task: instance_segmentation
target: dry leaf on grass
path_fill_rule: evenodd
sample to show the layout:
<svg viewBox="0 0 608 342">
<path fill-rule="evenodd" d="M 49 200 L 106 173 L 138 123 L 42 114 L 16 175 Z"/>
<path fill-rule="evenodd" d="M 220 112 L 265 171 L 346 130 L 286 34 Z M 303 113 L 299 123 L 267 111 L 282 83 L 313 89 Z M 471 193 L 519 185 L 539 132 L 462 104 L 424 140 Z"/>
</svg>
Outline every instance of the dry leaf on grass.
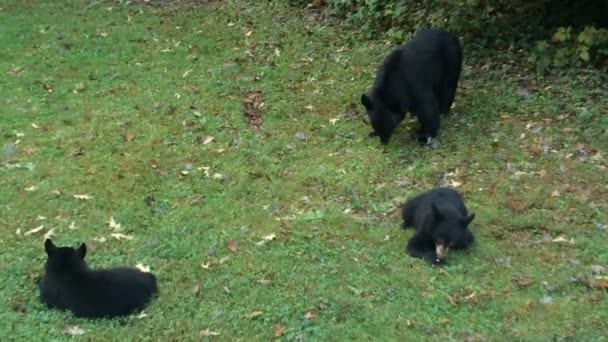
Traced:
<svg viewBox="0 0 608 342">
<path fill-rule="evenodd" d="M 575 245 L 576 243 L 574 239 L 572 238 L 569 240 L 562 236 L 560 236 L 558 237 L 553 239 L 552 242 L 557 243 L 567 243 L 571 245 Z"/>
<path fill-rule="evenodd" d="M 273 337 L 280 337 L 284 334 L 285 328 L 285 327 L 279 324 L 278 324 L 273 327 L 272 332 Z"/>
<path fill-rule="evenodd" d="M 208 327 L 207 329 L 200 332 L 200 335 L 205 337 L 218 336 L 221 334 L 218 332 L 210 331 L 210 330 Z"/>
<path fill-rule="evenodd" d="M 120 233 L 112 233 L 111 236 L 112 237 L 118 240 L 124 239 L 128 240 L 132 240 L 133 238 L 133 236 L 127 235 Z"/>
<path fill-rule="evenodd" d="M 591 286 L 594 287 L 599 288 L 603 288 L 608 289 L 608 278 L 603 278 L 601 279 L 595 280 L 591 282 Z"/>
<path fill-rule="evenodd" d="M 43 240 L 49 239 L 53 237 L 54 235 L 54 233 L 55 229 L 53 228 L 51 229 L 45 233 L 44 237 L 43 235 Z"/>
<path fill-rule="evenodd" d="M 243 103 L 244 107 L 244 111 L 249 127 L 253 129 L 257 129 L 260 128 L 262 120 L 261 117 L 261 111 L 264 105 L 263 95 L 261 91 L 248 91 L 244 93 Z"/>
<path fill-rule="evenodd" d="M 143 265 L 142 263 L 138 263 L 135 267 L 141 271 L 143 272 L 150 273 L 150 267 L 148 266 Z"/>
<path fill-rule="evenodd" d="M 44 229 L 44 225 L 41 225 L 37 227 L 29 230 L 24 233 L 23 235 L 26 236 L 34 234 L 39 232 Z"/>
<path fill-rule="evenodd" d="M 238 248 L 238 242 L 235 240 L 232 240 L 228 241 L 228 248 L 232 253 L 236 252 Z"/>
<path fill-rule="evenodd" d="M 209 144 L 213 142 L 215 138 L 212 136 L 208 136 L 206 137 L 205 137 L 202 143 L 204 145 L 205 145 Z"/>
<path fill-rule="evenodd" d="M 93 197 L 87 194 L 73 194 L 73 196 L 75 199 L 84 200 L 89 200 L 93 198 Z"/>
<path fill-rule="evenodd" d="M 68 334 L 74 336 L 82 335 L 86 332 L 84 330 L 77 326 L 68 326 L 64 331 Z"/>
<path fill-rule="evenodd" d="M 313 319 L 318 315 L 318 311 L 316 310 L 309 310 L 311 311 L 307 311 L 304 315 L 304 318 L 309 320 Z"/>
<path fill-rule="evenodd" d="M 249 319 L 253 319 L 257 317 L 262 315 L 263 313 L 263 311 L 260 311 L 258 310 L 245 315 L 245 318 Z"/>
<path fill-rule="evenodd" d="M 32 185 L 33 186 L 26 187 L 24 190 L 28 192 L 32 192 L 36 190 L 37 188 L 36 186 Z"/>
<path fill-rule="evenodd" d="M 270 241 L 274 240 L 276 238 L 276 234 L 272 233 L 270 235 L 264 236 L 262 240 L 256 243 L 256 245 L 261 246 Z"/>
<path fill-rule="evenodd" d="M 121 228 L 122 228 L 120 223 L 117 223 L 113 217 L 112 215 L 110 219 L 110 220 L 106 222 L 109 226 L 109 228 L 116 231 L 121 230 Z"/>
<path fill-rule="evenodd" d="M 534 279 L 531 278 L 527 276 L 522 276 L 514 280 L 518 287 L 523 288 L 524 288 L 534 283 Z"/>
<path fill-rule="evenodd" d="M 76 224 L 75 226 L 75 221 L 72 221 L 69 226 L 68 229 L 71 230 L 76 230 L 77 228 Z"/>
</svg>

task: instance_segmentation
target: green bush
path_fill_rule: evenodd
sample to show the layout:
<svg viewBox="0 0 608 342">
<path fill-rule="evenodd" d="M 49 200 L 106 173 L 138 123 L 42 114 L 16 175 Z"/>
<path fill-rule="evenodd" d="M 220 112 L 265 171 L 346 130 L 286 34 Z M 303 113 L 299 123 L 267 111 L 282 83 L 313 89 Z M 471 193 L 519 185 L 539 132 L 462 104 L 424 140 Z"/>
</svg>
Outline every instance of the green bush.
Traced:
<svg viewBox="0 0 608 342">
<path fill-rule="evenodd" d="M 552 68 L 560 68 L 591 65 L 601 67 L 606 67 L 608 44 L 608 30 L 600 27 L 606 26 L 606 16 L 602 13 L 608 13 L 608 1 L 584 0 L 575 1 L 559 0 L 539 0 L 535 1 L 523 0 L 455 0 L 449 1 L 422 0 L 286 0 L 293 5 L 322 8 L 330 15 L 344 19 L 345 24 L 369 36 L 378 35 L 400 44 L 412 33 L 424 27 L 442 27 L 456 33 L 463 38 L 468 45 L 477 45 L 489 51 L 511 47 L 528 49 L 532 61 L 543 71 Z"/>
</svg>

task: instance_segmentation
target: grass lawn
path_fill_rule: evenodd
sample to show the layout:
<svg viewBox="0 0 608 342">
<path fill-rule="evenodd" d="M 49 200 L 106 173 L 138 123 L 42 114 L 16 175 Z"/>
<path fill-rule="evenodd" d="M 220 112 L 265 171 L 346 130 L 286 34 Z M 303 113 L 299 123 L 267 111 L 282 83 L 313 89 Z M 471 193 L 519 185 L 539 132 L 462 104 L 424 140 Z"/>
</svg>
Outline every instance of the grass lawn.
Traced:
<svg viewBox="0 0 608 342">
<path fill-rule="evenodd" d="M 371 138 L 359 97 L 372 83 L 376 68 L 391 46 L 379 41 L 366 41 L 297 9 L 260 2 L 232 0 L 179 8 L 101 1 L 6 1 L 0 3 L 0 230 L 0 340 L 62 340 L 72 338 L 66 329 L 77 325 L 84 333 L 78 338 L 90 340 L 267 340 L 277 336 L 287 340 L 510 340 L 604 340 L 608 334 L 608 293 L 598 280 L 608 263 L 608 89 L 594 73 L 584 77 L 536 79 L 520 68 L 526 59 L 490 63 L 467 59 L 453 114 L 442 122 L 438 148 L 420 148 L 410 139 L 416 122 L 404 122 L 385 148 Z M 58 245 L 88 244 L 87 262 L 94 267 L 144 264 L 157 274 L 161 293 L 145 311 L 147 317 L 132 316 L 122 320 L 88 321 L 42 307 L 36 285 L 45 261 L 43 238 L 49 233 Z M 471 228 L 478 239 L 469 251 L 453 253 L 446 268 L 433 268 L 404 254 L 404 245 L 413 232 L 400 229 L 399 205 L 412 195 L 443 184 L 458 187 L 476 218 Z M 243 108 L 261 115 L 259 128 L 249 127 Z"/>
</svg>

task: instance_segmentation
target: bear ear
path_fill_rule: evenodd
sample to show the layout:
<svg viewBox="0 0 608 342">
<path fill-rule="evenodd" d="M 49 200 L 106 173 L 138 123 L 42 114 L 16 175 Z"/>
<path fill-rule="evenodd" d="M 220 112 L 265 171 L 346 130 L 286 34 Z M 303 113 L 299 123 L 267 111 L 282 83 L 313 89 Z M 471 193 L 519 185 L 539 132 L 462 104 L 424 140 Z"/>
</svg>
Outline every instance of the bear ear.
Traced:
<svg viewBox="0 0 608 342">
<path fill-rule="evenodd" d="M 475 217 L 475 214 L 474 213 L 470 215 L 464 219 L 464 223 L 467 225 L 469 225 Z"/>
<path fill-rule="evenodd" d="M 57 248 L 53 243 L 51 239 L 46 239 L 44 244 L 47 255 L 50 255 L 54 253 L 57 249 Z"/>
<path fill-rule="evenodd" d="M 85 243 L 82 243 L 76 250 L 77 254 L 82 258 L 80 259 L 84 259 L 86 254 L 87 248 Z"/>
<path fill-rule="evenodd" d="M 435 219 L 439 221 L 440 220 L 444 217 L 443 216 L 436 205 L 433 203 L 432 205 L 431 203 L 432 212 Z"/>
<path fill-rule="evenodd" d="M 373 103 L 371 99 L 368 95 L 364 94 L 362 94 L 361 97 L 361 102 L 367 110 L 372 110 L 373 108 Z"/>
</svg>

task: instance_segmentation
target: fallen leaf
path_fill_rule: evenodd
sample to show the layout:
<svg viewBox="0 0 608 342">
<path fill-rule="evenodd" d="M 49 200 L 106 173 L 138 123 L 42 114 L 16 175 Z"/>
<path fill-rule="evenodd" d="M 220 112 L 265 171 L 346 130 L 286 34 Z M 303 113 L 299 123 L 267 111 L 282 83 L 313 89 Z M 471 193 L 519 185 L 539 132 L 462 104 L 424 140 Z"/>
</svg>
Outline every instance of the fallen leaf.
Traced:
<svg viewBox="0 0 608 342">
<path fill-rule="evenodd" d="M 53 228 L 51 229 L 45 233 L 44 238 L 43 236 L 43 240 L 49 239 L 54 236 L 54 231 L 55 229 Z"/>
<path fill-rule="evenodd" d="M 129 133 L 124 133 L 123 135 L 123 139 L 127 142 L 133 141 L 132 140 L 136 137 L 133 134 Z"/>
<path fill-rule="evenodd" d="M 522 276 L 514 280 L 518 287 L 523 288 L 528 286 L 534 283 L 534 279 L 531 278 L 527 276 Z"/>
<path fill-rule="evenodd" d="M 75 221 L 72 221 L 69 226 L 68 229 L 72 230 L 76 230 L 77 228 L 75 224 Z"/>
<path fill-rule="evenodd" d="M 210 268 L 210 264 L 211 263 L 207 262 L 202 264 L 201 265 L 202 268 L 207 270 L 208 269 Z"/>
<path fill-rule="evenodd" d="M 135 267 L 141 271 L 143 272 L 150 273 L 150 267 L 148 266 L 143 265 L 142 263 L 138 263 Z"/>
<path fill-rule="evenodd" d="M 256 282 L 263 285 L 267 285 L 271 283 L 271 280 L 263 278 L 256 281 Z"/>
<path fill-rule="evenodd" d="M 339 118 L 332 118 L 334 119 L 330 119 L 329 121 L 331 125 L 335 125 L 338 120 L 339 122 Z"/>
<path fill-rule="evenodd" d="M 246 315 L 245 314 L 245 318 L 249 319 L 253 319 L 263 314 L 263 311 L 259 311 L 259 310 L 250 313 Z"/>
<path fill-rule="evenodd" d="M 41 225 L 37 227 L 27 231 L 22 235 L 26 236 L 31 235 L 39 232 L 44 229 L 44 225 Z"/>
<path fill-rule="evenodd" d="M 83 81 L 82 81 L 78 83 L 77 83 L 75 87 L 75 91 L 77 92 L 85 90 L 86 87 Z"/>
<path fill-rule="evenodd" d="M 203 336 L 207 337 L 214 336 L 218 336 L 221 334 L 218 332 L 210 331 L 210 330 L 208 327 L 207 329 L 200 332 L 200 335 Z"/>
<path fill-rule="evenodd" d="M 551 193 L 551 197 L 559 197 L 560 195 L 559 191 L 556 190 Z"/>
<path fill-rule="evenodd" d="M 104 237 L 100 237 L 96 238 L 93 238 L 93 240 L 98 242 L 102 243 L 106 242 L 106 238 Z"/>
<path fill-rule="evenodd" d="M 72 196 L 76 199 L 83 200 L 89 200 L 93 198 L 93 197 L 87 194 L 75 194 Z"/>
<path fill-rule="evenodd" d="M 216 173 L 214 174 L 213 174 L 212 178 L 215 179 L 220 180 L 224 178 L 224 176 L 222 174 Z"/>
<path fill-rule="evenodd" d="M 118 240 L 122 239 L 131 240 L 133 239 L 133 236 L 123 234 L 119 233 L 112 233 L 111 236 L 112 237 Z"/>
<path fill-rule="evenodd" d="M 564 237 L 563 236 L 559 236 L 559 237 L 553 239 L 552 242 L 559 243 L 567 243 L 573 245 L 575 245 L 576 244 L 574 239 L 572 238 L 569 240 L 568 240 Z"/>
<path fill-rule="evenodd" d="M 274 326 L 272 330 L 272 333 L 274 337 L 280 337 L 284 334 L 285 328 L 285 327 L 279 324 L 278 324 Z"/>
<path fill-rule="evenodd" d="M 260 128 L 262 120 L 261 119 L 261 111 L 264 105 L 263 95 L 261 91 L 248 91 L 244 93 L 243 104 L 244 108 L 244 112 L 248 122 L 248 126 L 253 129 L 257 129 Z"/>
<path fill-rule="evenodd" d="M 122 229 L 121 224 L 116 222 L 112 215 L 109 221 L 107 221 L 107 225 L 108 224 L 110 229 L 117 231 Z"/>
<path fill-rule="evenodd" d="M 203 145 L 209 144 L 214 141 L 215 138 L 212 136 L 209 136 L 205 137 L 203 141 Z"/>
<path fill-rule="evenodd" d="M 236 252 L 238 248 L 238 242 L 235 240 L 232 240 L 228 241 L 228 248 L 232 253 Z"/>
<path fill-rule="evenodd" d="M 37 188 L 37 187 L 33 185 L 28 187 L 27 187 L 23 190 L 30 192 L 32 192 L 36 190 Z"/>
<path fill-rule="evenodd" d="M 139 313 L 137 317 L 138 319 L 142 319 L 149 316 L 143 311 L 141 311 L 140 314 Z"/>
<path fill-rule="evenodd" d="M 309 320 L 313 319 L 318 315 L 318 311 L 314 310 L 310 310 L 312 311 L 308 311 L 304 314 L 304 318 L 308 319 Z"/>
<path fill-rule="evenodd" d="M 304 107 L 306 109 L 311 111 L 315 109 L 314 108 L 312 105 L 308 105 Z"/>
<path fill-rule="evenodd" d="M 82 335 L 86 332 L 78 326 L 68 326 L 64 331 L 68 334 L 73 336 Z"/>
<path fill-rule="evenodd" d="M 601 279 L 590 282 L 592 287 L 603 288 L 608 288 L 608 278 L 603 278 Z"/>
</svg>

